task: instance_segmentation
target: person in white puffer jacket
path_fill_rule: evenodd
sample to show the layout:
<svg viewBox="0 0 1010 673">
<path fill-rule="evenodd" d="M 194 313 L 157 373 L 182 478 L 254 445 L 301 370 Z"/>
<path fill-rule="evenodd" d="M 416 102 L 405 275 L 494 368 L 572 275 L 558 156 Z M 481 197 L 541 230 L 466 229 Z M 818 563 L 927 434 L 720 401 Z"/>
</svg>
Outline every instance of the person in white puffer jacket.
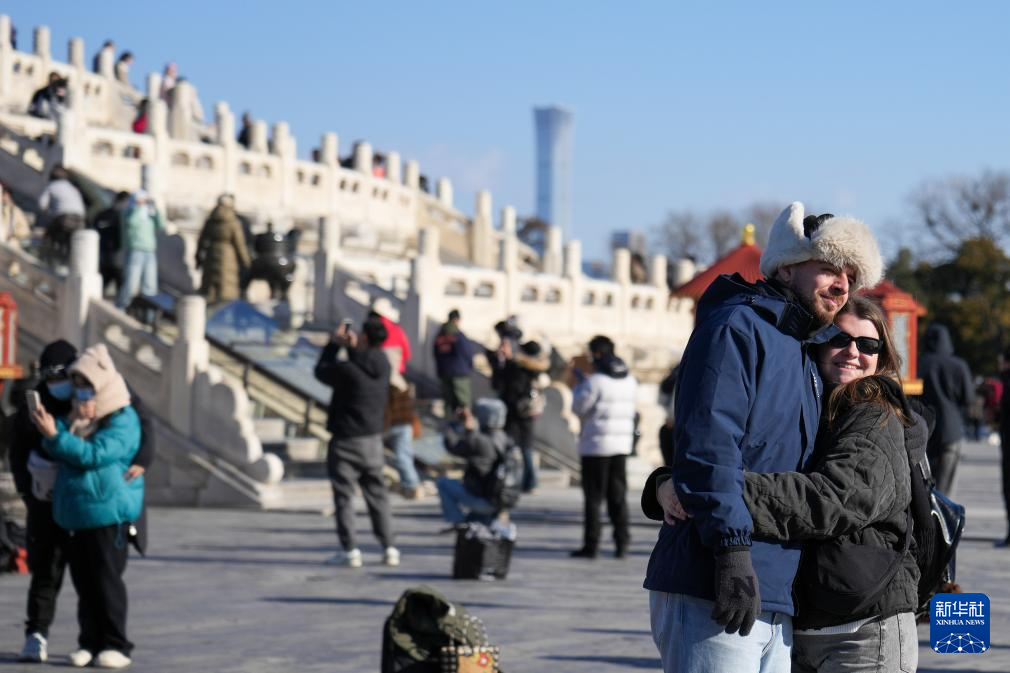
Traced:
<svg viewBox="0 0 1010 673">
<path fill-rule="evenodd" d="M 581 419 L 581 430 L 578 445 L 581 461 L 584 502 L 584 542 L 581 548 L 570 553 L 572 557 L 594 559 L 597 555 L 601 527 L 599 506 L 605 500 L 613 531 L 616 558 L 624 558 L 630 542 L 628 509 L 626 501 L 626 459 L 633 449 L 637 384 L 624 361 L 615 355 L 613 341 L 605 336 L 596 336 L 588 343 L 594 370 L 588 377 L 578 369 L 573 370 L 579 381 L 573 391 L 572 411 Z"/>
</svg>

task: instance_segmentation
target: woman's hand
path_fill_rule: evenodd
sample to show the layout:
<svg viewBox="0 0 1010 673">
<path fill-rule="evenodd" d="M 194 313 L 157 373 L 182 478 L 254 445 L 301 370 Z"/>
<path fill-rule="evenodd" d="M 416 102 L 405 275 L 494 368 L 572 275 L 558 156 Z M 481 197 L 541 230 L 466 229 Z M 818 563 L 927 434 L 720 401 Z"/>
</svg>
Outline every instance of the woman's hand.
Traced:
<svg viewBox="0 0 1010 673">
<path fill-rule="evenodd" d="M 145 467 L 135 464 L 130 466 L 124 474 L 124 479 L 128 482 L 132 481 L 138 477 L 142 476 L 145 472 Z"/>
<path fill-rule="evenodd" d="M 675 492 L 672 479 L 666 479 L 657 488 L 657 497 L 664 512 L 664 520 L 668 525 L 673 526 L 677 525 L 678 521 L 683 521 L 691 516 L 683 508 Z"/>
<path fill-rule="evenodd" d="M 40 406 L 31 413 L 31 419 L 41 434 L 46 438 L 50 438 L 55 437 L 58 433 L 54 417 L 44 408 Z"/>
</svg>

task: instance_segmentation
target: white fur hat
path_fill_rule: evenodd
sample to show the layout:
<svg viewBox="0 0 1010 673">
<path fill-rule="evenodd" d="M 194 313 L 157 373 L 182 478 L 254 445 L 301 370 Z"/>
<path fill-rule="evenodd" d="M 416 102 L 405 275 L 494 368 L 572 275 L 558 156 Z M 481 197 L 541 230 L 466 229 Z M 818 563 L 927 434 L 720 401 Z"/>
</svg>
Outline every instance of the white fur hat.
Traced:
<svg viewBox="0 0 1010 673">
<path fill-rule="evenodd" d="M 882 278 L 883 262 L 876 240 L 869 228 L 860 220 L 847 216 L 833 216 L 823 221 L 818 228 L 806 235 L 804 229 L 804 205 L 797 201 L 789 205 L 779 216 L 772 227 L 760 261 L 760 270 L 765 277 L 771 278 L 780 267 L 812 260 L 822 260 L 840 268 L 850 265 L 856 270 L 855 282 L 849 288 L 853 292 L 861 288 L 875 286 Z"/>
</svg>

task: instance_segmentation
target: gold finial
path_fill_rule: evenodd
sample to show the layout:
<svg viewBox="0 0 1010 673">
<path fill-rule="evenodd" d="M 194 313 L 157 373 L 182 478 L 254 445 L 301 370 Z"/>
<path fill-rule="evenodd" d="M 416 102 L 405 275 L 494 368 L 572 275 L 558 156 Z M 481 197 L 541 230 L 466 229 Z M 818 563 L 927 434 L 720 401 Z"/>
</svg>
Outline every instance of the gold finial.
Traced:
<svg viewBox="0 0 1010 673">
<path fill-rule="evenodd" d="M 748 222 L 743 229 L 742 238 L 742 245 L 755 245 L 755 233 L 756 229 L 754 224 Z"/>
</svg>

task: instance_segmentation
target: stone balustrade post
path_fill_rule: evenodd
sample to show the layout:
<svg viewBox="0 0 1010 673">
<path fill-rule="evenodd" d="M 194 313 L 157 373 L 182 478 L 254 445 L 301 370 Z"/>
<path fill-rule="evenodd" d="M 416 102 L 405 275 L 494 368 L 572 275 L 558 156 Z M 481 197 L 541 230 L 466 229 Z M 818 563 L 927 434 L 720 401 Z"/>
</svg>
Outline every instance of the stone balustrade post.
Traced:
<svg viewBox="0 0 1010 673">
<path fill-rule="evenodd" d="M 582 253 L 581 242 L 577 240 L 571 240 L 564 246 L 564 274 L 569 288 L 567 313 L 566 317 L 568 321 L 568 334 L 578 334 L 578 326 L 582 325 L 582 310 L 583 294 Z"/>
<path fill-rule="evenodd" d="M 221 101 L 216 104 L 214 108 L 217 132 L 217 143 L 225 147 L 236 144 L 236 125 L 235 116 L 226 102 Z"/>
<path fill-rule="evenodd" d="M 667 259 L 665 255 L 658 254 L 651 257 L 650 266 L 650 280 L 652 285 L 658 289 L 663 290 L 667 290 Z"/>
<path fill-rule="evenodd" d="M 323 134 L 321 142 L 320 161 L 330 167 L 335 167 L 339 165 L 338 144 L 338 137 L 336 133 L 328 132 Z"/>
<path fill-rule="evenodd" d="M 51 60 L 51 36 L 49 26 L 39 26 L 34 29 L 34 54 L 47 62 Z M 48 67 L 44 69 L 48 77 Z"/>
<path fill-rule="evenodd" d="M 444 296 L 444 284 L 441 271 L 440 250 L 440 232 L 436 226 L 426 226 L 418 232 L 418 254 L 411 262 L 410 287 L 400 315 L 400 325 L 405 331 L 412 344 L 418 344 L 414 351 L 420 368 L 427 373 L 434 374 L 433 367 L 432 349 L 429 338 L 429 320 L 443 320 L 445 316 L 435 316 L 434 311 L 442 307 Z"/>
<path fill-rule="evenodd" d="M 99 51 L 98 58 L 99 71 L 98 74 L 109 79 L 114 79 L 114 65 L 115 55 L 113 50 L 104 48 Z"/>
<path fill-rule="evenodd" d="M 268 151 L 267 128 L 267 123 L 263 120 L 255 120 L 251 129 L 249 150 L 255 152 L 265 153 Z"/>
<path fill-rule="evenodd" d="M 13 49 L 10 41 L 11 31 L 11 19 L 9 15 L 4 14 L 0 14 L 0 51 L 7 51 Z"/>
<path fill-rule="evenodd" d="M 290 131 L 289 125 L 283 121 L 279 121 L 274 124 L 272 136 L 272 153 L 280 158 L 280 168 L 278 178 L 281 182 L 281 208 L 286 211 L 292 203 L 293 197 L 296 149 L 296 142 Z"/>
<path fill-rule="evenodd" d="M 314 261 L 313 316 L 315 321 L 319 324 L 331 324 L 336 317 L 333 295 L 335 291 L 334 282 L 341 244 L 341 229 L 340 222 L 334 217 L 324 217 L 319 219 L 318 245 Z"/>
<path fill-rule="evenodd" d="M 614 309 L 617 313 L 615 324 L 617 333 L 622 337 L 627 334 L 628 317 L 630 313 L 631 287 L 631 251 L 627 248 L 618 248 L 613 251 L 612 272 L 612 280 L 619 285 L 615 298 Z"/>
<path fill-rule="evenodd" d="M 193 436 L 192 424 L 194 397 L 193 393 L 194 383 L 198 374 L 208 369 L 209 359 L 209 346 L 205 336 L 206 324 L 206 306 L 204 298 L 198 295 L 188 295 L 181 298 L 176 305 L 177 326 L 180 332 L 172 345 L 169 388 L 169 398 L 168 421 L 174 429 L 185 436 Z"/>
<path fill-rule="evenodd" d="M 68 46 L 68 62 L 76 69 L 80 71 L 85 69 L 85 59 L 84 42 L 82 38 L 76 37 L 70 40 Z"/>
<path fill-rule="evenodd" d="M 687 258 L 681 258 L 674 262 L 673 284 L 674 288 L 684 284 L 693 278 L 697 272 L 697 266 L 693 261 Z"/>
<path fill-rule="evenodd" d="M 543 261 L 543 272 L 550 275 L 561 275 L 563 271 L 563 265 L 562 232 L 559 226 L 549 226 L 546 233 L 545 247 Z"/>
<path fill-rule="evenodd" d="M 169 111 L 169 129 L 171 137 L 177 140 L 189 141 L 195 138 L 192 114 L 196 98 L 196 92 L 193 86 L 187 81 L 178 81 L 174 88 L 172 96 L 173 103 Z"/>
<path fill-rule="evenodd" d="M 0 14 L 0 97 L 7 99 L 10 95 L 10 91 L 13 84 L 12 79 L 12 70 L 10 61 L 13 55 L 13 49 L 10 42 L 11 24 L 11 20 L 9 16 L 4 14 Z"/>
<path fill-rule="evenodd" d="M 169 115 L 167 105 L 164 101 L 158 98 L 149 99 L 148 108 L 148 119 L 147 134 L 155 137 L 156 141 L 156 154 L 167 153 L 167 149 L 161 145 L 167 140 L 168 132 L 168 117 Z"/>
<path fill-rule="evenodd" d="M 160 99 L 161 93 L 162 77 L 160 73 L 154 72 L 147 73 L 145 80 L 145 94 L 149 101 L 149 105 L 154 101 Z"/>
<path fill-rule="evenodd" d="M 371 145 L 366 142 L 359 142 L 354 149 L 353 164 L 354 170 L 368 175 L 372 175 L 373 165 L 373 151 Z"/>
<path fill-rule="evenodd" d="M 386 178 L 392 182 L 400 184 L 402 179 L 401 164 L 401 157 L 399 153 L 395 151 L 392 151 L 388 153 L 386 161 Z"/>
<path fill-rule="evenodd" d="M 59 322 L 60 336 L 71 343 L 82 345 L 86 344 L 86 327 L 91 301 L 102 298 L 103 281 L 99 271 L 99 236 L 96 230 L 86 229 L 77 231 L 72 235 L 68 275 L 63 285 L 58 306 L 60 311 Z"/>
<path fill-rule="evenodd" d="M 273 126 L 272 132 L 271 153 L 282 158 L 289 158 L 294 156 L 294 140 L 291 135 L 289 125 L 283 121 L 278 121 Z"/>
<path fill-rule="evenodd" d="M 439 179 L 436 184 L 436 196 L 441 203 L 447 207 L 452 208 L 453 206 L 453 187 L 451 181 L 447 178 L 444 177 Z"/>
<path fill-rule="evenodd" d="M 519 304 L 518 289 L 518 280 L 516 274 L 518 269 L 519 245 L 516 227 L 516 210 L 511 206 L 505 206 L 501 212 L 501 239 L 499 247 L 499 268 L 505 275 L 504 301 L 505 307 L 505 314 L 510 315 L 517 312 Z"/>
<path fill-rule="evenodd" d="M 492 235 L 492 200 L 491 193 L 486 190 L 480 190 L 476 196 L 475 209 L 469 238 L 470 248 L 470 260 L 475 264 L 484 268 L 494 266 L 490 256 L 495 254 L 496 250 L 491 249 Z"/>
<path fill-rule="evenodd" d="M 419 188 L 420 180 L 420 176 L 419 163 L 415 160 L 407 160 L 405 168 L 405 175 L 404 184 L 409 188 L 415 190 Z"/>
</svg>

